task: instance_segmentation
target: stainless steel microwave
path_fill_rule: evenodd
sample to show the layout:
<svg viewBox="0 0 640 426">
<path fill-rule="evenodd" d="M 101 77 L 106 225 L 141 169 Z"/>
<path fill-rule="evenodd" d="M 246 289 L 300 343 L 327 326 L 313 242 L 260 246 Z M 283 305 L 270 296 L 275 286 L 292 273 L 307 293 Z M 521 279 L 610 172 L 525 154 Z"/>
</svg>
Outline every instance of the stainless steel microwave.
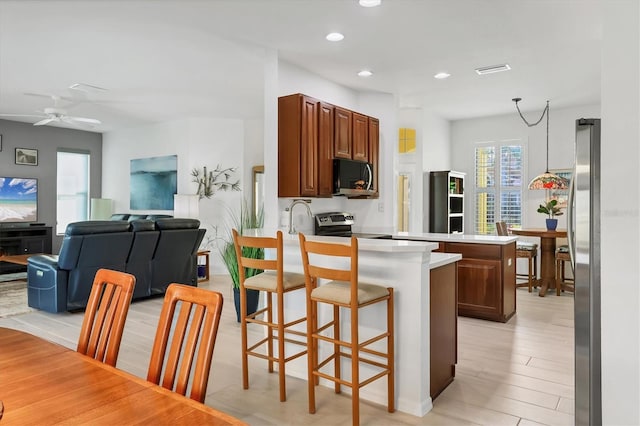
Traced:
<svg viewBox="0 0 640 426">
<path fill-rule="evenodd" d="M 353 196 L 372 195 L 376 192 L 373 186 L 373 165 L 367 162 L 341 159 L 333 159 L 333 195 L 340 195 Z"/>
</svg>

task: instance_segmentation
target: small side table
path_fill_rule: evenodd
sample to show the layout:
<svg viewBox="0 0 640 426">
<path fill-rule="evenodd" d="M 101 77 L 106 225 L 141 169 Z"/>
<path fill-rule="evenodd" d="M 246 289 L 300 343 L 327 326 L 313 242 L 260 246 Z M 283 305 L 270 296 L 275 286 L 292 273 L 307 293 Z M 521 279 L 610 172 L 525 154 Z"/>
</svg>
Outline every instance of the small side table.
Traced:
<svg viewBox="0 0 640 426">
<path fill-rule="evenodd" d="M 208 250 L 202 250 L 197 252 L 197 258 L 201 257 L 201 256 L 205 257 L 205 273 L 203 278 L 198 277 L 198 282 L 207 281 L 209 280 L 210 276 L 210 256 L 209 258 L 210 251 Z"/>
</svg>

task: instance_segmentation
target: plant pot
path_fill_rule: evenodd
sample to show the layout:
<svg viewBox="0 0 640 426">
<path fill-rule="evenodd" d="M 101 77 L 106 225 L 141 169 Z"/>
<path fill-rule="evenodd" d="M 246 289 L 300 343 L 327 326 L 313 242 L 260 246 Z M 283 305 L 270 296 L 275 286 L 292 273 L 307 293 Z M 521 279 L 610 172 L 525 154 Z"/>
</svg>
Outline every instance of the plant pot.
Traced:
<svg viewBox="0 0 640 426">
<path fill-rule="evenodd" d="M 547 218 L 546 221 L 546 226 L 547 230 L 556 230 L 558 221 L 559 220 L 554 218 L 552 219 Z"/>
<path fill-rule="evenodd" d="M 251 289 L 246 289 L 246 302 L 247 314 L 251 314 L 257 311 L 258 304 L 260 291 Z M 240 289 L 235 287 L 233 288 L 235 309 L 236 311 L 237 323 L 241 322 L 240 295 Z"/>
</svg>

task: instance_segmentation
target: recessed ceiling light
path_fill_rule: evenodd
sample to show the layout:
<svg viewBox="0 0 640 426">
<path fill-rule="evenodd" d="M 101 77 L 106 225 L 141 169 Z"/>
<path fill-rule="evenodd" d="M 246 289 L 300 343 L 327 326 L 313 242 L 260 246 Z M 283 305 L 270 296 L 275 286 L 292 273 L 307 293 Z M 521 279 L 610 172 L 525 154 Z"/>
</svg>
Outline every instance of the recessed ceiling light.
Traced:
<svg viewBox="0 0 640 426">
<path fill-rule="evenodd" d="M 435 73 L 434 78 L 439 79 L 445 79 L 451 76 L 449 75 L 451 74 L 444 72 L 440 72 L 436 74 Z"/>
<path fill-rule="evenodd" d="M 375 7 L 380 5 L 382 0 L 359 0 L 359 4 L 364 7 Z"/>
<path fill-rule="evenodd" d="M 340 41 L 344 39 L 344 35 L 340 33 L 336 32 L 332 32 L 332 33 L 327 34 L 326 39 L 329 41 Z"/>
<path fill-rule="evenodd" d="M 484 67 L 476 68 L 475 70 L 478 75 L 481 75 L 493 73 L 507 71 L 511 69 L 511 67 L 507 64 L 500 64 L 502 65 L 497 65 Z"/>
<path fill-rule="evenodd" d="M 362 70 L 358 72 L 357 75 L 361 77 L 368 77 L 372 75 L 373 73 L 369 70 Z"/>
</svg>

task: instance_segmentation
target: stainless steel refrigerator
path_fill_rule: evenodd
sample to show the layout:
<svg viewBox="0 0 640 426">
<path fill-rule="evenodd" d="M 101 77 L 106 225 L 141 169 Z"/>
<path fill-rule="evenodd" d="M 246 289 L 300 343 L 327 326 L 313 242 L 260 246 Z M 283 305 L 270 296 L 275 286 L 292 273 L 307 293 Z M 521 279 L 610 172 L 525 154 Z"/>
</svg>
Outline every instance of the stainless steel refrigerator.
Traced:
<svg viewBox="0 0 640 426">
<path fill-rule="evenodd" d="M 601 243 L 600 230 L 600 119 L 577 119 L 576 124 L 575 169 L 571 185 L 568 203 L 568 238 L 575 280 L 574 319 L 575 323 L 575 425 L 602 425 L 601 372 L 601 334 L 600 283 L 601 279 L 600 262 Z"/>
</svg>

